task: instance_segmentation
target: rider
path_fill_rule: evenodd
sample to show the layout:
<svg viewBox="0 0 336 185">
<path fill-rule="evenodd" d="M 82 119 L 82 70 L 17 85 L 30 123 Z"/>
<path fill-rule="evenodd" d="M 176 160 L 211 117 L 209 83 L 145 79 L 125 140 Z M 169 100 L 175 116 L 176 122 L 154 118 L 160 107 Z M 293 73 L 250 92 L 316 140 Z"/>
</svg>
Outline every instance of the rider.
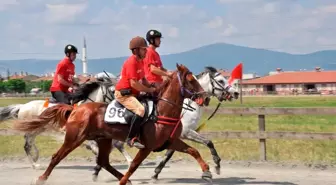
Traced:
<svg viewBox="0 0 336 185">
<path fill-rule="evenodd" d="M 132 52 L 132 54 L 124 63 L 122 67 L 120 79 L 116 85 L 115 89 L 115 98 L 118 102 L 131 111 L 135 113 L 135 114 L 131 122 L 130 130 L 126 141 L 129 146 L 132 147 L 134 146 L 139 149 L 144 148 L 144 146 L 139 141 L 137 137 L 140 127 L 140 123 L 144 117 L 145 111 L 144 106 L 137 100 L 136 96 L 139 95 L 140 91 L 147 92 L 155 92 L 155 88 L 151 87 L 152 88 L 146 87 L 150 85 L 144 77 L 143 64 L 143 59 L 145 58 L 147 50 L 147 43 L 145 39 L 141 37 L 137 36 L 132 39 L 129 44 L 129 48 Z M 142 83 L 138 82 L 142 79 Z"/>
<path fill-rule="evenodd" d="M 73 88 L 77 86 L 73 83 L 73 79 L 75 72 L 75 66 L 73 62 L 74 62 L 78 53 L 78 52 L 77 48 L 73 45 L 70 44 L 66 45 L 64 51 L 66 56 L 58 64 L 56 70 L 50 90 L 53 98 L 55 98 L 57 102 L 61 103 L 70 104 L 69 95 L 69 88 Z"/>
<path fill-rule="evenodd" d="M 144 60 L 144 64 L 145 76 L 148 82 L 155 86 L 159 85 L 163 81 L 162 76 L 164 76 L 171 77 L 172 73 L 167 71 L 165 68 L 163 68 L 162 62 L 160 56 L 156 50 L 156 48 L 160 47 L 162 35 L 159 31 L 152 29 L 148 31 L 146 35 L 146 39 L 149 43 L 150 44 L 147 50 L 146 58 Z"/>
</svg>

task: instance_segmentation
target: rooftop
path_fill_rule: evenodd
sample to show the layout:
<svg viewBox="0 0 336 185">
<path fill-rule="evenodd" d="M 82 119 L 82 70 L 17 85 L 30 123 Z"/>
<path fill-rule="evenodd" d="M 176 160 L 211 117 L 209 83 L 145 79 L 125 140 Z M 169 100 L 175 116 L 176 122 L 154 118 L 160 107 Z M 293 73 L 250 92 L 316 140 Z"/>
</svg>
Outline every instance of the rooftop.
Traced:
<svg viewBox="0 0 336 185">
<path fill-rule="evenodd" d="M 241 83 L 246 85 L 251 84 L 294 84 L 315 83 L 336 83 L 336 71 L 297 71 L 295 72 L 280 72 L 276 74 L 271 75 L 249 80 L 245 80 Z"/>
</svg>

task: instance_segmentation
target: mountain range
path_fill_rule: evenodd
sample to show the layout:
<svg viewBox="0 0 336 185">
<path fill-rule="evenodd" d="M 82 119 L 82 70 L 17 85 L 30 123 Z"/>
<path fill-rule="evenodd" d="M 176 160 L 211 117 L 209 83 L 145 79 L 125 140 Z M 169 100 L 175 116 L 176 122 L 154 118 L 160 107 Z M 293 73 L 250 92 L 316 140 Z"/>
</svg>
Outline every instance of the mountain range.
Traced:
<svg viewBox="0 0 336 185">
<path fill-rule="evenodd" d="M 320 67 L 324 70 L 336 70 L 336 50 L 325 50 L 307 54 L 293 54 L 282 52 L 246 47 L 223 43 L 218 43 L 204 46 L 184 52 L 174 54 L 164 55 L 161 56 L 164 66 L 169 69 L 175 69 L 176 63 L 184 64 L 192 71 L 196 74 L 204 70 L 204 66 L 212 66 L 219 69 L 225 69 L 231 71 L 238 63 L 243 62 L 243 73 L 255 73 L 262 76 L 267 74 L 270 71 L 275 71 L 276 68 L 280 68 L 285 71 L 304 70 L 314 70 L 315 67 Z M 58 60 L 24 59 L 19 60 L 0 60 L 0 66 L 6 66 L 12 73 L 23 71 L 33 74 L 39 75 L 54 71 L 56 65 Z M 126 58 L 126 57 L 110 58 L 90 59 L 88 62 L 88 72 L 93 74 L 101 72 L 104 70 L 116 74 L 120 73 L 121 66 Z M 76 74 L 82 74 L 82 64 L 78 58 L 75 64 L 76 64 Z"/>
</svg>

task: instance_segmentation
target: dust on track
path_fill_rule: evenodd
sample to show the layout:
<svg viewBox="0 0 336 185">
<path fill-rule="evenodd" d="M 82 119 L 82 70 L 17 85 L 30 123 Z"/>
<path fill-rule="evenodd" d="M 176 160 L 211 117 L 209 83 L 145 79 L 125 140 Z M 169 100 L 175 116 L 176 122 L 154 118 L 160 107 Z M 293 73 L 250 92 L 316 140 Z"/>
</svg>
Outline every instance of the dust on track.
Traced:
<svg viewBox="0 0 336 185">
<path fill-rule="evenodd" d="M 265 185 L 316 185 L 321 184 L 336 185 L 336 168 L 308 168 L 304 166 L 299 166 L 283 165 L 267 163 L 234 163 L 227 162 L 222 164 L 222 170 L 220 175 L 215 174 L 213 170 L 213 185 L 233 185 L 242 184 Z M 199 166 L 195 162 L 182 160 L 168 163 L 159 176 L 159 180 L 155 182 L 151 180 L 157 162 L 148 162 L 141 165 L 131 178 L 133 184 L 187 185 L 208 184 L 200 178 L 202 173 Z M 95 185 L 118 184 L 118 181 L 103 169 L 100 174 L 97 182 L 92 182 L 92 172 L 95 162 L 84 161 L 62 161 L 54 170 L 45 185 Z M 30 184 L 33 180 L 44 172 L 44 170 L 33 170 L 28 162 L 24 161 L 10 160 L 5 160 L 0 163 L 0 180 L 1 184 L 15 185 Z M 119 163 L 112 165 L 123 173 L 127 171 L 127 165 Z M 46 166 L 49 161 L 44 161 L 40 164 Z"/>
</svg>

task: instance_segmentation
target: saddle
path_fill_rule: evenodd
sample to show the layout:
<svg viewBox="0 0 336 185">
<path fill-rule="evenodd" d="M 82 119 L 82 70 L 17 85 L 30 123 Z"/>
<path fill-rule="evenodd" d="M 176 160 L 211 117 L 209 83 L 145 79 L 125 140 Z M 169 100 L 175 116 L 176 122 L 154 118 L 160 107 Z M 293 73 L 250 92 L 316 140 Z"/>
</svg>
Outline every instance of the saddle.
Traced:
<svg viewBox="0 0 336 185">
<path fill-rule="evenodd" d="M 50 97 L 48 98 L 47 98 L 43 106 L 43 107 L 47 107 L 45 108 L 49 107 L 49 104 L 57 104 L 61 103 L 59 102 L 55 99 L 56 98 Z M 70 98 L 70 102 L 72 102 L 70 105 L 73 105 L 74 101 L 73 103 L 72 101 Z"/>
<path fill-rule="evenodd" d="M 116 100 L 115 99 L 112 101 L 107 106 L 107 108 L 104 117 L 104 121 L 108 124 L 130 124 L 133 117 L 136 114 L 126 108 Z M 147 98 L 141 97 L 143 98 L 139 98 L 139 102 L 144 106 L 145 110 L 145 115 L 144 115 L 142 123 L 144 123 L 150 120 L 155 121 L 157 121 L 157 115 L 156 106 L 153 101 L 153 100 Z"/>
</svg>

